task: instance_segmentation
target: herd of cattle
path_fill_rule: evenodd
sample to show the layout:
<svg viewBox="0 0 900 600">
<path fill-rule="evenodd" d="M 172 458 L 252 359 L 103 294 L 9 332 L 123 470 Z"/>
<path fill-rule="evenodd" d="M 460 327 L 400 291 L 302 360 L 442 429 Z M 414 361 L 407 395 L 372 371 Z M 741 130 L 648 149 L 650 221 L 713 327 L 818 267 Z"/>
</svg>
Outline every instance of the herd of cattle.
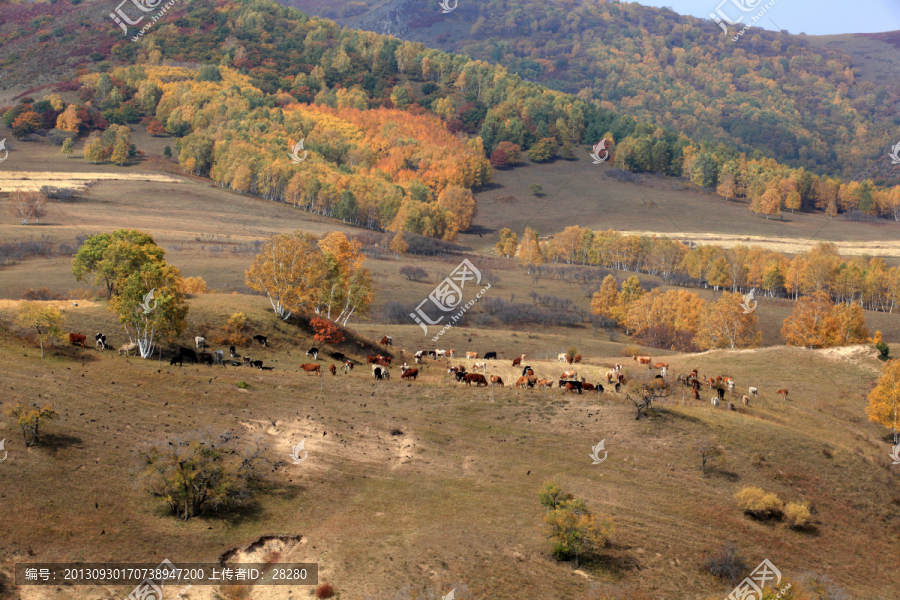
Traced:
<svg viewBox="0 0 900 600">
<path fill-rule="evenodd" d="M 464 363 L 452 367 L 449 359 L 446 363 L 448 373 L 458 382 L 470 386 L 505 385 L 500 375 L 487 375 L 488 360 L 498 360 L 498 352 L 490 351 L 481 357 L 478 352 L 465 352 L 465 359 L 475 360 L 470 369 Z M 730 376 L 707 377 L 698 375 L 698 370 L 694 368 L 691 372 L 676 376 L 676 382 L 690 388 L 693 399 L 701 400 L 700 391 L 705 386 L 710 390 L 716 389 L 716 396 L 710 397 L 710 404 L 718 407 L 725 399 L 725 390 L 734 393 L 736 381 Z M 194 338 L 196 353 L 194 349 L 180 347 L 171 359 L 169 364 L 182 366 L 185 360 L 193 364 L 226 365 L 224 350 L 205 352 L 206 340 L 199 336 Z M 558 388 L 564 392 L 580 393 L 589 391 L 606 392 L 602 382 L 590 383 L 575 370 L 566 370 L 558 377 Z M 556 381 L 538 377 L 531 366 L 523 364 L 525 358 L 523 354 L 512 359 L 512 367 L 523 369 L 514 386 L 527 389 L 551 389 Z M 390 379 L 391 355 L 368 355 L 367 362 L 371 365 L 373 380 Z M 606 386 L 617 394 L 627 382 L 620 364 L 615 364 L 605 375 Z M 422 364 L 426 357 L 436 360 L 455 358 L 456 350 L 418 350 L 414 355 L 414 364 Z M 233 344 L 229 349 L 232 366 L 249 366 L 264 370 L 273 370 L 271 366 L 263 366 L 263 362 L 247 356 L 239 356 Z M 634 356 L 633 361 L 659 371 L 654 377 L 664 381 L 669 368 L 669 363 L 653 362 L 650 356 Z M 329 357 L 343 365 L 339 368 L 349 374 L 355 363 L 340 352 L 328 352 Z M 413 381 L 418 378 L 419 368 L 411 368 L 405 361 L 400 367 L 400 380 Z M 582 356 L 560 352 L 556 360 L 568 364 L 581 363 Z M 318 363 L 300 364 L 304 372 L 311 375 L 322 375 L 323 371 Z M 112 350 L 104 334 L 98 332 L 95 337 L 96 345 L 101 351 Z M 69 339 L 71 344 L 85 348 L 87 336 L 70 332 Z M 745 406 L 749 405 L 751 397 L 759 397 L 757 387 L 748 387 L 748 394 L 740 395 L 740 402 Z M 118 350 L 119 355 L 139 352 L 138 343 L 125 343 Z M 263 347 L 268 348 L 267 336 L 255 335 L 252 339 Z M 319 361 L 320 348 L 312 347 L 305 354 Z M 393 337 L 383 336 L 379 343 L 383 346 L 393 346 Z M 776 393 L 787 401 L 788 389 L 780 389 Z M 335 376 L 338 368 L 334 363 L 327 369 Z M 735 411 L 735 403 L 727 402 L 728 408 Z"/>
</svg>

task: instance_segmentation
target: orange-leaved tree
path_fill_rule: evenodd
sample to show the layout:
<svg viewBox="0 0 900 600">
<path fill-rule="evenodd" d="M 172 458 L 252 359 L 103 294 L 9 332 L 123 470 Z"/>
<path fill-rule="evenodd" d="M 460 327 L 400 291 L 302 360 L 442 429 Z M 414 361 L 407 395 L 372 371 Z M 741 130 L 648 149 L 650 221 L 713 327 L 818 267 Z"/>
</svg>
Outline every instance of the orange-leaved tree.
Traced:
<svg viewBox="0 0 900 600">
<path fill-rule="evenodd" d="M 875 388 L 870 393 L 868 397 L 869 405 L 866 409 L 867 416 L 870 420 L 892 429 L 895 444 L 900 443 L 898 436 L 898 428 L 900 428 L 900 358 L 886 362 L 883 368 L 882 373 Z"/>
<path fill-rule="evenodd" d="M 594 293 L 591 302 L 591 313 L 610 318 L 614 318 L 613 314 L 618 296 L 618 288 L 616 280 L 613 275 L 607 275 L 601 284 L 600 290 Z"/>
<path fill-rule="evenodd" d="M 811 348 L 820 348 L 829 346 L 834 338 L 836 327 L 834 315 L 834 305 L 828 295 L 824 292 L 817 292 L 809 296 L 803 296 L 796 301 L 792 314 L 784 320 L 781 332 L 786 344 Z"/>
<path fill-rule="evenodd" d="M 369 270 L 364 267 L 365 257 L 361 249 L 361 243 L 357 240 L 348 240 L 344 233 L 332 232 L 318 243 L 325 269 L 325 276 L 314 307 L 316 313 L 343 325 L 355 314 L 367 315 L 374 297 L 374 289 Z"/>
<path fill-rule="evenodd" d="M 346 340 L 336 325 L 328 320 L 316 317 L 311 320 L 310 324 L 315 331 L 314 340 L 320 342 L 327 344 L 338 344 Z"/>
</svg>

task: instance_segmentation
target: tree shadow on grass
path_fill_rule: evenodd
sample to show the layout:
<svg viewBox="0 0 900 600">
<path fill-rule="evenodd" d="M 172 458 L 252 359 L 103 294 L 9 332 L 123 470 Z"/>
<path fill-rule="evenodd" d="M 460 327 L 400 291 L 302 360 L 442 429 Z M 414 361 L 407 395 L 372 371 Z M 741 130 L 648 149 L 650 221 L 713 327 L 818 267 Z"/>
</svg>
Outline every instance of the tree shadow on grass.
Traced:
<svg viewBox="0 0 900 600">
<path fill-rule="evenodd" d="M 606 574 L 619 575 L 644 569 L 639 559 L 630 553 L 631 546 L 617 544 L 612 542 L 597 555 L 579 558 L 579 569 L 595 574 L 605 573 Z M 571 565 L 574 569 L 574 560 Z"/>
<path fill-rule="evenodd" d="M 79 437 L 67 434 L 53 433 L 42 433 L 38 442 L 37 447 L 45 448 L 53 452 L 54 454 L 60 450 L 66 449 L 72 447 L 82 449 L 83 440 Z"/>
<path fill-rule="evenodd" d="M 738 474 L 731 471 L 721 470 L 707 466 L 707 477 L 712 478 L 721 479 L 732 483 L 736 482 L 740 480 L 740 476 Z"/>
</svg>

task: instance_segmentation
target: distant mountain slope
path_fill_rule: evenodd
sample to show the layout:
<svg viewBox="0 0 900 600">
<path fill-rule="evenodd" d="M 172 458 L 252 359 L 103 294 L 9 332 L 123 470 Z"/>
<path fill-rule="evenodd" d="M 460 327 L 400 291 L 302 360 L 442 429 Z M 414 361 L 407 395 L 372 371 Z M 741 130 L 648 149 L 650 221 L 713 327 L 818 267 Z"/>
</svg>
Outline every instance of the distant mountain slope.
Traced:
<svg viewBox="0 0 900 600">
<path fill-rule="evenodd" d="M 886 154 L 900 122 L 900 88 L 896 77 L 867 78 L 869 66 L 858 53 L 808 37 L 753 29 L 735 44 L 713 21 L 678 15 L 670 10 L 631 4 L 558 0 L 539 3 L 518 3 L 507 0 L 460 0 L 457 9 L 444 15 L 437 1 L 394 0 L 384 3 L 337 3 L 320 0 L 289 0 L 292 6 L 334 18 L 346 25 L 395 36 L 501 64 L 523 77 L 566 92 L 600 100 L 606 105 L 713 145 L 722 144 L 750 153 L 755 150 L 796 167 L 855 178 L 876 174 L 889 177 L 892 172 Z M 856 43 L 866 40 L 893 40 L 889 33 L 855 37 Z M 900 67 L 900 51 L 886 45 L 893 53 L 894 64 Z"/>
</svg>

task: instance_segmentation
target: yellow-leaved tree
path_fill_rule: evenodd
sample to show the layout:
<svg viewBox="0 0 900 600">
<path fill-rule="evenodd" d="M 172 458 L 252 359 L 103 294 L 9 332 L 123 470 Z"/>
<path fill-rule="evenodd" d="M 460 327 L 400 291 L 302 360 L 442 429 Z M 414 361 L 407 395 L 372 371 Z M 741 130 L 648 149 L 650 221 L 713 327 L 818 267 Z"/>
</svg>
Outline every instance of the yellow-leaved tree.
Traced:
<svg viewBox="0 0 900 600">
<path fill-rule="evenodd" d="M 540 244 L 538 240 L 538 232 L 530 228 L 526 228 L 520 245 L 518 251 L 518 255 L 523 265 L 527 266 L 530 275 L 532 267 L 543 263 L 544 259 L 541 250 Z"/>
<path fill-rule="evenodd" d="M 250 288 L 267 295 L 276 314 L 286 322 L 294 312 L 312 311 L 317 304 L 318 296 L 324 284 L 326 272 L 324 261 L 315 236 L 299 231 L 292 234 L 282 234 L 271 237 L 265 244 L 246 274 L 246 283 Z"/>
<path fill-rule="evenodd" d="M 747 312 L 741 305 L 744 297 L 737 293 L 724 292 L 718 301 L 707 306 L 700 321 L 700 325 L 695 338 L 695 343 L 700 349 L 705 350 L 717 348 L 740 348 L 753 346 L 759 344 L 761 340 L 761 332 L 756 331 L 758 319 L 754 311 Z"/>
<path fill-rule="evenodd" d="M 613 275 L 607 275 L 601 284 L 600 290 L 594 293 L 591 302 L 591 313 L 610 318 L 614 318 L 613 316 L 618 294 L 618 288 L 616 280 Z"/>
<path fill-rule="evenodd" d="M 829 296 L 824 292 L 817 292 L 809 296 L 803 296 L 796 301 L 792 314 L 784 320 L 781 332 L 786 344 L 811 348 L 822 348 L 830 345 L 830 340 L 834 339 L 835 321 L 833 314 L 834 306 Z"/>
<path fill-rule="evenodd" d="M 365 258 L 358 240 L 348 240 L 344 233 L 332 232 L 318 243 L 324 263 L 325 277 L 314 310 L 318 314 L 344 326 L 353 314 L 367 315 L 374 297 L 374 291 L 371 276 L 368 269 L 364 267 Z"/>
<path fill-rule="evenodd" d="M 508 258 L 514 255 L 518 244 L 517 235 L 508 228 L 503 228 L 500 232 L 499 237 L 499 241 L 496 246 L 497 252 L 503 256 Z"/>
<path fill-rule="evenodd" d="M 869 404 L 866 409 L 866 413 L 869 419 L 891 429 L 893 433 L 895 445 L 900 443 L 898 432 L 900 425 L 900 359 L 895 359 L 885 363 L 880 377 L 876 386 L 870 393 L 868 397 Z"/>
<path fill-rule="evenodd" d="M 26 302 L 22 308 L 17 320 L 19 325 L 36 333 L 40 343 L 42 359 L 44 355 L 44 343 L 49 341 L 52 345 L 54 340 L 60 340 L 64 338 L 63 328 L 64 318 L 58 309 L 33 302 Z"/>
</svg>

